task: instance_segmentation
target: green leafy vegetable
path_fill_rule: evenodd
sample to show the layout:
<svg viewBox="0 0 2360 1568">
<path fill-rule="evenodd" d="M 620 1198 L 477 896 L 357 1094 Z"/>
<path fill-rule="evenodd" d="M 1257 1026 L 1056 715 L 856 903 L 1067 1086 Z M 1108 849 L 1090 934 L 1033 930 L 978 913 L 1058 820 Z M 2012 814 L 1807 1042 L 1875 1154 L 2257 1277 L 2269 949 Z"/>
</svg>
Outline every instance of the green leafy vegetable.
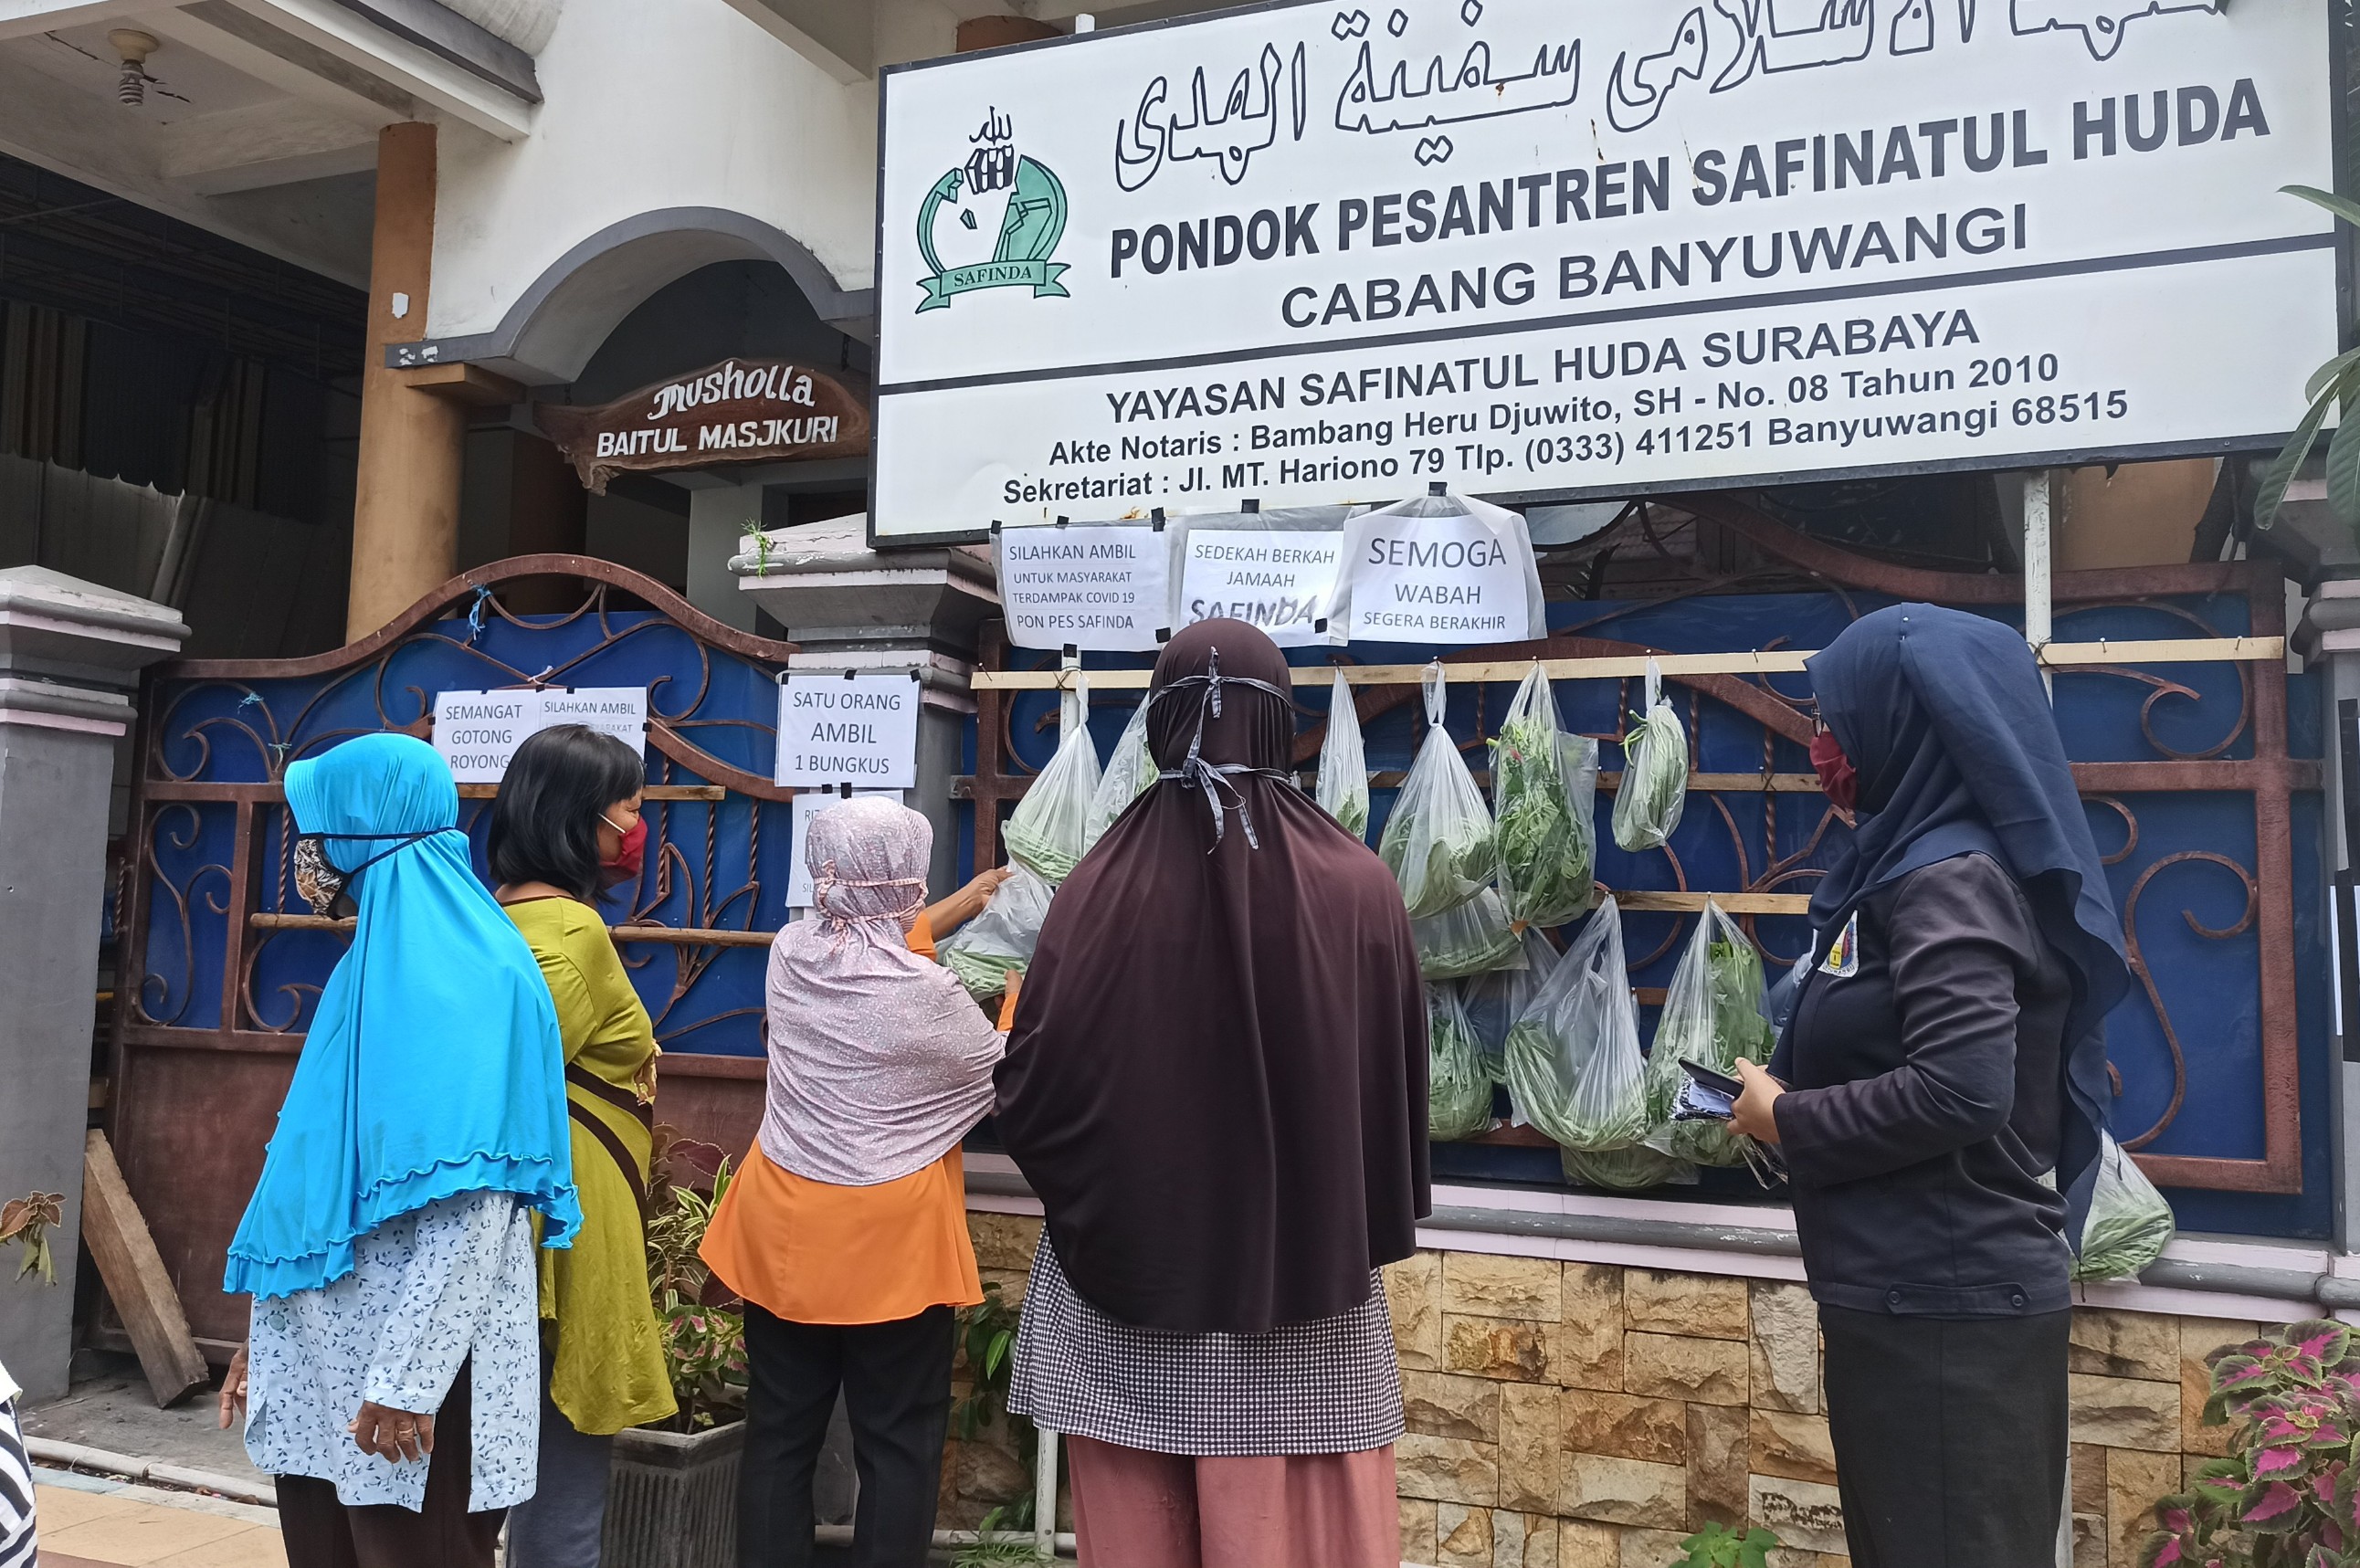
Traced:
<svg viewBox="0 0 2360 1568">
<path fill-rule="evenodd" d="M 1582 929 L 1508 1036 L 1504 1051 L 1507 1082 L 1519 1116 L 1564 1148 L 1586 1153 L 1606 1153 L 1627 1149 L 1643 1139 L 1651 1126 L 1634 1004 L 1627 980 L 1617 905 L 1610 896 Z"/>
<path fill-rule="evenodd" d="M 937 944 L 936 957 L 979 1002 L 1004 994 L 1008 973 L 1024 974 L 1028 968 L 1053 890 L 1035 872 L 1020 866 L 993 893 L 983 912 Z"/>
<path fill-rule="evenodd" d="M 1693 1166 L 1642 1145 L 1604 1152 L 1590 1152 L 1567 1149 L 1561 1150 L 1561 1164 L 1567 1179 L 1574 1183 L 1619 1191 L 1633 1191 L 1695 1180 Z"/>
<path fill-rule="evenodd" d="M 2082 1236 L 2081 1251 L 2070 1273 L 2075 1280 L 2132 1279 L 2158 1258 L 2175 1233 L 2176 1222 L 2169 1203 L 2114 1139 L 2103 1133 L 2099 1169 Z"/>
<path fill-rule="evenodd" d="M 1673 976 L 1648 1062 L 1649 1112 L 1658 1129 L 1647 1141 L 1660 1151 L 1699 1164 L 1731 1166 L 1745 1163 L 1753 1142 L 1717 1120 L 1675 1121 L 1669 1119 L 1681 1076 L 1677 1064 L 1683 1059 L 1730 1075 L 1739 1056 L 1765 1062 L 1775 1040 L 1762 1009 L 1764 978 L 1759 952 L 1719 906 L 1709 902 L 1697 931 Z"/>
<path fill-rule="evenodd" d="M 1447 699 L 1440 663 L 1428 668 L 1426 679 L 1427 734 L 1406 777 L 1380 840 L 1379 852 L 1403 889 L 1405 906 L 1413 918 L 1429 918 L 1468 901 L 1491 881 L 1498 860 L 1491 816 L 1445 724 Z"/>
<path fill-rule="evenodd" d="M 1595 743 L 1564 735 L 1549 685 L 1537 663 L 1520 687 L 1497 737 L 1491 742 L 1493 794 L 1501 883 L 1512 920 L 1547 928 L 1562 924 L 1586 910 L 1593 896 Z"/>
<path fill-rule="evenodd" d="M 1457 988 L 1448 983 L 1430 985 L 1426 989 L 1429 1038 L 1429 1138 L 1441 1142 L 1475 1137 L 1491 1127 L 1492 1084 L 1478 1062 L 1473 1035 Z"/>
<path fill-rule="evenodd" d="M 1363 736 L 1350 687 L 1339 667 L 1333 676 L 1327 735 L 1322 746 L 1316 792 L 1316 801 L 1354 836 L 1365 839 L 1370 815 L 1370 796 Z"/>
<path fill-rule="evenodd" d="M 1499 893 L 1486 887 L 1467 901 L 1431 917 L 1413 919 L 1412 926 L 1424 975 L 1427 980 L 1448 980 L 1520 966 L 1524 962 L 1523 950 Z"/>
<path fill-rule="evenodd" d="M 1159 771 L 1149 746 L 1146 724 L 1151 700 L 1143 699 L 1118 739 L 1113 753 L 1092 794 L 1083 841 L 1083 852 L 1094 846 L 1106 831 L 1157 779 Z"/>
<path fill-rule="evenodd" d="M 1660 696 L 1659 679 L 1650 665 L 1644 710 L 1633 715 L 1632 729 L 1624 735 L 1625 766 L 1612 813 L 1614 841 L 1626 851 L 1636 852 L 1664 846 L 1677 825 L 1684 810 L 1689 760 L 1687 734 L 1673 705 Z"/>
<path fill-rule="evenodd" d="M 1092 804 L 1102 773 L 1087 723 L 1087 690 L 1078 683 L 1062 695 L 1061 741 L 1057 751 L 1018 803 L 1002 833 L 1011 859 L 1054 885 L 1067 877 L 1087 847 Z"/>
</svg>

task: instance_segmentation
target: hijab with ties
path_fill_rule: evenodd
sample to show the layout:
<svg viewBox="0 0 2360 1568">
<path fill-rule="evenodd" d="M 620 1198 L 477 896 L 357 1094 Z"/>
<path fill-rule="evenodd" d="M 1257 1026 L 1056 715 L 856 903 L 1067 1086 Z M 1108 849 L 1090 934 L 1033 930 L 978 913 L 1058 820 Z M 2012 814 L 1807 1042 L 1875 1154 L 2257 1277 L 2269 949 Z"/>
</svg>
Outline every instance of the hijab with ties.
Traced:
<svg viewBox="0 0 2360 1568">
<path fill-rule="evenodd" d="M 998 1073 L 998 1133 L 1043 1203 L 1055 1256 L 1078 1294 L 1119 1322 L 1179 1333 L 1257 1333 L 1338 1315 L 1368 1301 L 1371 1269 L 1412 1254 L 1415 1221 L 1429 1212 L 1425 1015 L 1417 957 L 1397 886 L 1380 860 L 1304 795 L 1288 774 L 1295 735 L 1289 670 L 1267 634 L 1237 620 L 1211 620 L 1185 628 L 1164 648 L 1153 675 L 1148 740 L 1162 775 L 1113 825 L 1054 898 L 1020 997 L 1007 1059 Z"/>
<path fill-rule="evenodd" d="M 2059 1147 L 2058 1184 L 2069 1198 L 2069 1234 L 2077 1234 L 2086 1209 L 2111 1097 L 2103 1021 L 2130 982 L 2121 926 L 2037 664 L 2020 635 L 1996 621 L 1944 607 L 1906 603 L 1864 615 L 1808 662 L 1820 717 L 1857 774 L 1857 825 L 1850 845 L 1814 892 L 1808 917 L 1821 944 L 1867 894 L 1920 868 L 1971 850 L 1985 854 L 2011 873 L 2026 893 L 2043 935 L 2071 969 L 2074 985 L 2062 1043 L 2064 1125 Z"/>
</svg>

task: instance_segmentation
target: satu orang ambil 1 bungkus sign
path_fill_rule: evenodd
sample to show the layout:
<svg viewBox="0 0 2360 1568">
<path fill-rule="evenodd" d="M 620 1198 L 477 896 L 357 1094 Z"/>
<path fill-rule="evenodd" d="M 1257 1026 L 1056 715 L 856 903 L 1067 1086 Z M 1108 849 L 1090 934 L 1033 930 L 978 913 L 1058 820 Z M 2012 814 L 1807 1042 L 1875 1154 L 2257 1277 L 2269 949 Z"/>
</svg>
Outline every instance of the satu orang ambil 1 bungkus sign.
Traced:
<svg viewBox="0 0 2360 1568">
<path fill-rule="evenodd" d="M 875 532 L 908 539 L 1045 519 L 1394 499 L 1435 482 L 1492 497 L 1573 497 L 1842 475 L 2213 452 L 2266 445 L 2297 420 L 2307 372 L 2336 350 L 2332 223 L 2278 188 L 2333 183 L 2328 0 L 1714 0 L 1690 7 L 1614 0 L 1311 0 L 895 69 L 885 75 Z"/>
<path fill-rule="evenodd" d="M 536 404 L 534 417 L 593 492 L 603 494 L 612 474 L 863 455 L 869 451 L 869 419 L 865 400 L 825 371 L 775 360 L 732 359 L 701 371 L 652 385 L 602 407 Z"/>
</svg>

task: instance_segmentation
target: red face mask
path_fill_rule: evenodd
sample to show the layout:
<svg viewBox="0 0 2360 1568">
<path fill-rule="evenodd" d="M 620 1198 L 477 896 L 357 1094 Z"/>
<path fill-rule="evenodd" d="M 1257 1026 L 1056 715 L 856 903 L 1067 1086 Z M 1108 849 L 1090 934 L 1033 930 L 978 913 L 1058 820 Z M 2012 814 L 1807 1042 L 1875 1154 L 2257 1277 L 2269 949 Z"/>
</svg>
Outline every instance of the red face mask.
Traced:
<svg viewBox="0 0 2360 1568">
<path fill-rule="evenodd" d="M 1856 770 L 1831 731 L 1821 730 L 1815 735 L 1810 746 L 1809 755 L 1826 796 L 1838 809 L 1849 812 L 1856 809 L 1858 784 Z"/>
<path fill-rule="evenodd" d="M 602 868 L 610 883 L 627 880 L 639 875 L 642 867 L 647 829 L 644 818 L 639 818 L 628 831 L 621 833 L 618 852 L 613 859 L 602 862 Z"/>
</svg>

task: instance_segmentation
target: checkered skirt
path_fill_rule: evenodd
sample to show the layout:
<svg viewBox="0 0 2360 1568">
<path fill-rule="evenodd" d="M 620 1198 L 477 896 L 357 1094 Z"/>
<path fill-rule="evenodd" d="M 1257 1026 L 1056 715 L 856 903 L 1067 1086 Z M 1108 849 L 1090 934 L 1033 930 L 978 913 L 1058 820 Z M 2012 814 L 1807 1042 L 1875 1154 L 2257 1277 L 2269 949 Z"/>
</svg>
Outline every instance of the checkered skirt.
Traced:
<svg viewBox="0 0 2360 1568">
<path fill-rule="evenodd" d="M 1338 1316 L 1258 1334 L 1179 1334 L 1129 1325 L 1110 1318 L 1077 1296 L 1043 1234 L 1033 1262 L 1014 1353 L 1008 1408 L 1051 1430 L 1155 1453 L 1193 1456 L 1308 1455 L 1361 1452 L 1393 1443 L 1404 1430 L 1397 1358 L 1381 1277 L 1372 1271 L 1368 1301 Z"/>
</svg>

